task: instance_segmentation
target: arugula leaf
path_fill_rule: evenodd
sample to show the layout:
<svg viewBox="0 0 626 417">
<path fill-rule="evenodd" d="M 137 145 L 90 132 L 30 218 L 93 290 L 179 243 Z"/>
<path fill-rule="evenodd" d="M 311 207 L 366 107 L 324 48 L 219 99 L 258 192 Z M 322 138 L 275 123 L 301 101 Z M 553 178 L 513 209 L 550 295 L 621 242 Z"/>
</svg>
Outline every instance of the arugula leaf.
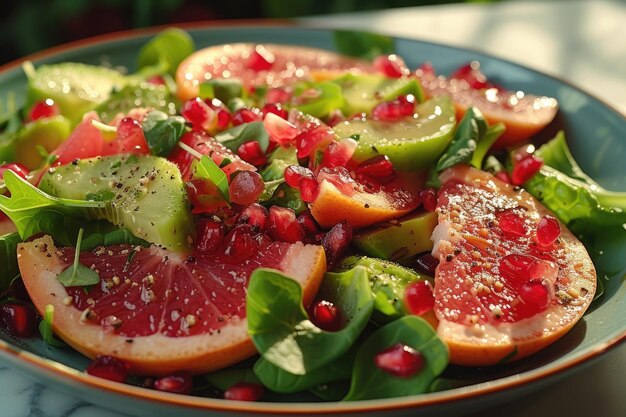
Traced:
<svg viewBox="0 0 626 417">
<path fill-rule="evenodd" d="M 442 171 L 448 168 L 461 163 L 468 163 L 471 159 L 476 149 L 479 140 L 487 129 L 487 124 L 479 110 L 470 106 L 459 124 L 450 144 L 444 153 L 440 158 L 436 166 L 436 171 Z"/>
<path fill-rule="evenodd" d="M 176 145 L 185 130 L 185 120 L 180 116 L 169 116 L 164 112 L 157 110 L 153 110 L 147 114 L 142 124 L 142 129 L 148 145 L 152 154 L 159 156 L 165 157 L 170 154 L 172 150 Z"/>
<path fill-rule="evenodd" d="M 7 188 L 11 192 L 11 197 L 0 195 L 0 211 L 4 212 L 12 221 L 15 225 L 20 235 L 23 239 L 30 237 L 26 232 L 31 221 L 44 209 L 52 209 L 71 217 L 83 217 L 84 211 L 89 208 L 100 207 L 104 207 L 105 203 L 96 201 L 77 200 L 54 197 L 47 194 L 37 188 L 8 169 L 4 174 L 4 181 Z"/>
<path fill-rule="evenodd" d="M 59 347 L 63 347 L 67 345 L 55 336 L 53 331 L 52 326 L 54 311 L 54 306 L 50 305 L 46 305 L 44 314 L 40 323 L 39 324 L 39 331 L 44 342 L 50 346 Z"/>
<path fill-rule="evenodd" d="M 203 99 L 210 98 L 216 98 L 224 103 L 228 103 L 235 98 L 241 98 L 244 92 L 242 84 L 239 80 L 231 79 L 213 79 L 200 84 L 198 96 Z"/>
<path fill-rule="evenodd" d="M 485 157 L 487 153 L 492 146 L 505 130 L 505 125 L 501 121 L 495 125 L 489 126 L 483 136 L 479 138 L 478 143 L 475 150 L 473 155 L 470 161 L 470 165 L 478 169 L 481 169 Z"/>
<path fill-rule="evenodd" d="M 19 270 L 17 262 L 17 245 L 22 241 L 18 233 L 14 233 L 0 236 L 0 293 L 4 292 L 10 285 L 12 280 L 19 275 Z"/>
<path fill-rule="evenodd" d="M 185 58 L 193 53 L 195 49 L 194 41 L 188 33 L 181 29 L 177 28 L 169 28 L 162 31 L 142 47 L 139 52 L 137 61 L 137 65 L 140 69 L 153 66 L 157 66 L 163 69 L 163 72 L 168 72 L 173 76 L 176 70 L 179 65 Z"/>
<path fill-rule="evenodd" d="M 337 51 L 345 55 L 363 58 L 370 60 L 380 55 L 387 54 L 395 53 L 395 47 L 393 38 L 387 36 L 360 31 L 355 31 L 339 30 L 334 32 L 334 41 Z"/>
<path fill-rule="evenodd" d="M 333 303 L 341 310 L 343 316 L 349 320 L 343 329 L 335 332 L 327 332 L 317 327 L 310 321 L 302 303 L 302 289 L 300 284 L 277 271 L 266 269 L 257 269 L 250 278 L 246 302 L 248 323 L 248 331 L 257 349 L 265 360 L 294 375 L 305 375 L 330 363 L 347 351 L 367 324 L 373 308 L 373 299 L 368 287 L 367 273 L 364 268 L 358 267 L 343 273 L 326 273 L 319 296 Z"/>
<path fill-rule="evenodd" d="M 353 370 L 351 388 L 344 400 L 360 400 L 397 397 L 422 393 L 427 391 L 435 378 L 442 373 L 449 363 L 449 354 L 447 346 L 438 338 L 436 333 L 428 323 L 420 317 L 409 315 L 394 321 L 377 330 L 362 344 L 357 353 Z M 418 351 L 424 359 L 424 366 L 422 370 L 411 377 L 403 378 L 394 376 L 382 370 L 376 366 L 374 358 L 380 352 L 396 344 L 403 343 Z"/>
<path fill-rule="evenodd" d="M 245 123 L 222 132 L 215 135 L 215 139 L 232 151 L 236 153 L 238 149 L 241 145 L 250 141 L 258 141 L 262 151 L 265 152 L 269 145 L 269 136 L 264 127 L 262 122 L 257 122 Z"/>
<path fill-rule="evenodd" d="M 602 189 L 602 187 L 586 174 L 582 170 L 575 160 L 566 142 L 564 131 L 559 131 L 554 138 L 549 141 L 536 150 L 535 155 L 541 158 L 545 165 L 549 166 L 572 178 L 583 182 L 598 189 Z"/>
<path fill-rule="evenodd" d="M 127 229 L 119 229 L 104 233 L 92 233 L 82 241 L 82 250 L 91 250 L 99 246 L 108 246 L 122 244 L 129 244 L 135 246 L 141 246 L 146 247 L 150 246 L 150 243 L 134 235 Z"/>
<path fill-rule="evenodd" d="M 74 260 L 72 265 L 61 272 L 57 278 L 61 284 L 62 284 L 66 287 L 83 286 L 95 285 L 101 280 L 97 272 L 81 264 L 79 259 L 81 250 L 81 243 L 84 230 L 82 227 L 79 231 L 77 240 Z"/>
<path fill-rule="evenodd" d="M 225 201 L 230 204 L 229 188 L 228 183 L 228 179 L 226 175 L 216 163 L 210 158 L 203 155 L 196 166 L 195 171 L 195 177 L 202 178 L 208 180 L 217 187 Z"/>
</svg>

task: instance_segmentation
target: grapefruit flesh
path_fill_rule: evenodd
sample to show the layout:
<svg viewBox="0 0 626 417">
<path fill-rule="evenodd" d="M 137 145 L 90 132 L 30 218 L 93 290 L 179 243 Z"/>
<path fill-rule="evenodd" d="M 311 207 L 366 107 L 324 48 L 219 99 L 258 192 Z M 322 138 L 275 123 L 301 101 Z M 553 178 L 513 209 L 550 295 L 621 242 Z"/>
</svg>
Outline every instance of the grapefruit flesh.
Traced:
<svg viewBox="0 0 626 417">
<path fill-rule="evenodd" d="M 581 317 L 592 301 L 596 286 L 596 275 L 594 267 L 583 245 L 560 223 L 560 237 L 547 248 L 537 244 L 537 226 L 541 219 L 552 214 L 529 194 L 502 182 L 489 174 L 466 166 L 458 166 L 445 171 L 441 177 L 443 185 L 438 198 L 438 225 L 433 234 L 434 245 L 433 253 L 440 261 L 435 273 L 435 313 L 439 321 L 437 332 L 450 347 L 452 363 L 470 366 L 493 365 L 507 358 L 517 360 L 540 350 L 567 333 Z"/>
<path fill-rule="evenodd" d="M 276 242 L 261 245 L 257 253 L 245 261 L 228 259 L 225 255 L 204 255 L 196 252 L 188 256 L 166 252 L 158 247 L 134 248 L 127 245 L 118 245 L 81 253 L 80 260 L 82 264 L 99 272 L 100 282 L 86 291 L 81 287 L 64 287 L 57 279 L 58 274 L 73 263 L 74 248 L 56 248 L 49 235 L 18 246 L 18 259 L 23 281 L 36 308 L 42 314 L 48 304 L 54 307 L 53 328 L 57 335 L 77 350 L 91 358 L 103 355 L 112 355 L 128 364 L 133 373 L 158 376 L 180 371 L 202 373 L 228 366 L 254 354 L 256 350 L 248 336 L 245 314 L 245 294 L 250 273 L 260 266 L 278 269 L 302 284 L 305 304 L 314 298 L 326 268 L 324 252 L 320 246 Z"/>
<path fill-rule="evenodd" d="M 250 43 L 235 43 L 225 45 L 213 46 L 199 50 L 187 58 L 179 65 L 176 75 L 177 90 L 179 98 L 184 101 L 197 97 L 200 84 L 211 79 L 226 79 L 235 78 L 239 79 L 247 86 L 256 86 L 279 87 L 301 80 L 308 79 L 319 70 L 333 74 L 346 70 L 371 72 L 373 68 L 369 63 L 324 50 L 307 47 L 270 44 L 257 45 Z M 273 62 L 265 69 L 259 70 L 250 65 L 249 60 L 255 49 L 260 47 L 264 49 L 264 53 L 273 56 Z"/>
<path fill-rule="evenodd" d="M 545 127 L 555 118 L 558 108 L 558 103 L 556 99 L 549 97 L 506 91 L 495 88 L 476 89 L 471 87 L 465 80 L 451 79 L 429 73 L 423 73 L 418 70 L 417 74 L 427 97 L 450 96 L 455 105 L 458 121 L 462 118 L 469 107 L 477 107 L 491 125 L 502 121 L 507 129 L 496 142 L 493 148 L 505 148 L 526 141 Z"/>
</svg>

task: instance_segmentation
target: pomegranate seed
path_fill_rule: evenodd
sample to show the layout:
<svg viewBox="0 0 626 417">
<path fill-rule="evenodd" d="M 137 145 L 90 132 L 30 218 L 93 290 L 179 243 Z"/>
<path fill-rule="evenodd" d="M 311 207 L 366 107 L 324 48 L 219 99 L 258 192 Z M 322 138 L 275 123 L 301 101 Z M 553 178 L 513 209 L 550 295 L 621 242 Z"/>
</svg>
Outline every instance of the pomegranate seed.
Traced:
<svg viewBox="0 0 626 417">
<path fill-rule="evenodd" d="M 23 165 L 19 163 L 10 163 L 8 164 L 0 165 L 0 179 L 2 179 L 5 171 L 9 170 L 13 172 L 23 179 L 26 180 L 28 176 L 29 172 L 28 168 Z"/>
<path fill-rule="evenodd" d="M 263 192 L 264 188 L 264 182 L 260 174 L 254 171 L 241 171 L 234 177 L 229 185 L 229 193 L 232 202 L 237 204 L 246 205 L 251 204 L 257 201 L 259 197 Z"/>
<path fill-rule="evenodd" d="M 112 356 L 104 355 L 106 356 L 100 356 L 93 360 L 86 369 L 86 372 L 90 375 L 122 383 L 126 381 L 128 374 L 129 366 L 123 361 Z"/>
<path fill-rule="evenodd" d="M 282 118 L 283 119 L 287 120 L 288 116 L 288 114 L 287 110 L 283 108 L 280 104 L 274 103 L 267 103 L 262 109 L 262 112 L 266 118 L 268 116 L 267 115 L 271 113 L 276 115 Z"/>
<path fill-rule="evenodd" d="M 524 218 L 519 214 L 517 210 L 511 209 L 507 209 L 502 211 L 497 212 L 495 216 L 498 222 L 498 226 L 505 235 L 512 237 L 522 237 L 528 235 L 529 231 Z"/>
<path fill-rule="evenodd" d="M 507 172 L 505 171 L 500 171 L 495 174 L 495 177 L 504 182 L 508 184 L 511 184 L 511 180 Z"/>
<path fill-rule="evenodd" d="M 193 379 L 191 375 L 184 373 L 180 373 L 156 379 L 153 386 L 156 390 L 173 393 L 184 394 L 189 394 L 193 387 Z"/>
<path fill-rule="evenodd" d="M 408 378 L 416 374 L 422 370 L 424 365 L 424 359 L 418 351 L 402 343 L 398 343 L 382 351 L 375 356 L 374 361 L 377 367 L 383 371 L 402 378 Z"/>
<path fill-rule="evenodd" d="M 276 206 L 272 206 L 269 211 L 269 217 L 268 230 L 271 237 L 275 240 L 289 243 L 293 243 L 304 240 L 305 236 L 303 228 L 297 220 L 295 213 L 292 209 Z"/>
<path fill-rule="evenodd" d="M 207 131 L 216 126 L 217 121 L 216 112 L 200 98 L 196 98 L 186 102 L 183 107 L 181 114 L 192 126 L 193 130 L 198 131 Z"/>
<path fill-rule="evenodd" d="M 326 180 L 333 184 L 337 189 L 347 196 L 352 196 L 355 191 L 355 181 L 351 178 L 350 173 L 345 167 L 336 167 L 331 169 L 324 167 L 322 167 L 317 175 L 318 184 L 321 184 L 323 180 Z"/>
<path fill-rule="evenodd" d="M 552 245 L 559 237 L 561 233 L 560 225 L 557 219 L 549 215 L 544 215 L 540 220 L 537 227 L 535 238 L 536 243 L 543 247 L 547 247 Z"/>
<path fill-rule="evenodd" d="M 511 174 L 511 180 L 512 184 L 517 185 L 521 185 L 532 178 L 540 169 L 543 165 L 543 161 L 539 158 L 533 155 L 529 155 L 521 160 L 515 165 Z"/>
<path fill-rule="evenodd" d="M 210 218 L 202 218 L 198 220 L 197 228 L 196 249 L 200 252 L 210 254 L 215 253 L 221 244 L 225 234 L 225 230 L 224 223 Z"/>
<path fill-rule="evenodd" d="M 133 136 L 142 130 L 140 123 L 136 120 L 132 118 L 128 117 L 123 117 L 117 124 L 117 137 L 122 140 L 129 138 Z"/>
<path fill-rule="evenodd" d="M 392 163 L 386 155 L 378 155 L 361 163 L 356 167 L 355 171 L 357 178 L 361 177 L 365 177 L 369 180 L 379 184 L 386 184 L 395 179 L 396 173 Z"/>
<path fill-rule="evenodd" d="M 475 89 L 482 89 L 491 88 L 495 86 L 488 82 L 486 77 L 480 70 L 480 65 L 478 61 L 473 61 L 466 64 L 457 69 L 451 76 L 452 79 L 465 80 L 469 84 L 470 88 Z"/>
<path fill-rule="evenodd" d="M 418 195 L 422 202 L 424 209 L 430 212 L 435 212 L 437 205 L 437 199 L 435 190 L 431 188 L 425 188 L 420 191 Z"/>
<path fill-rule="evenodd" d="M 374 67 L 381 73 L 388 77 L 393 78 L 400 78 L 409 74 L 409 70 L 404 62 L 402 58 L 394 54 L 389 55 L 382 55 L 375 58 L 373 62 Z"/>
<path fill-rule="evenodd" d="M 300 180 L 299 185 L 300 195 L 303 201 L 307 203 L 313 202 L 316 199 L 319 192 L 319 185 L 316 179 L 308 177 L 304 177 Z"/>
<path fill-rule="evenodd" d="M 255 232 L 261 233 L 265 232 L 269 213 L 267 209 L 263 206 L 257 203 L 253 203 L 248 206 L 241 212 L 237 218 L 237 224 L 246 224 L 251 225 Z"/>
<path fill-rule="evenodd" d="M 256 141 L 249 141 L 239 146 L 237 153 L 243 160 L 253 165 L 257 166 L 264 166 L 267 162 L 267 158 L 265 154 L 262 150 L 260 144 Z"/>
<path fill-rule="evenodd" d="M 440 261 L 429 253 L 426 253 L 417 258 L 416 263 L 416 270 L 419 272 L 434 278 L 436 269 Z"/>
<path fill-rule="evenodd" d="M 283 104 L 288 103 L 291 99 L 291 93 L 283 88 L 272 88 L 267 91 L 265 98 L 266 103 L 271 104 Z"/>
<path fill-rule="evenodd" d="M 558 278 L 559 268 L 557 264 L 553 261 L 541 259 L 537 259 L 537 261 L 530 267 L 530 271 L 529 276 L 531 280 L 538 280 L 542 282 L 551 284 L 555 284 Z"/>
<path fill-rule="evenodd" d="M 296 127 L 288 121 L 280 116 L 273 113 L 267 113 L 263 121 L 263 125 L 272 140 L 277 143 L 285 146 L 291 144 L 298 134 Z"/>
<path fill-rule="evenodd" d="M 257 72 L 262 71 L 267 71 L 271 69 L 275 61 L 274 55 L 261 45 L 256 45 L 250 53 L 249 57 L 246 61 L 246 66 L 251 69 Z"/>
<path fill-rule="evenodd" d="M 519 291 L 519 296 L 522 301 L 535 307 L 536 312 L 542 311 L 548 307 L 550 303 L 550 292 L 547 286 L 539 280 L 532 280 L 522 285 Z"/>
<path fill-rule="evenodd" d="M 258 109 L 253 109 L 243 108 L 234 112 L 232 116 L 232 122 L 233 126 L 237 126 L 246 123 L 261 121 L 262 117 Z"/>
<path fill-rule="evenodd" d="M 263 386 L 258 384 L 243 382 L 239 382 L 232 386 L 224 392 L 224 398 L 228 400 L 245 401 L 256 401 L 262 398 L 264 391 Z"/>
<path fill-rule="evenodd" d="M 28 115 L 28 120 L 32 121 L 44 118 L 49 118 L 60 114 L 60 110 L 57 104 L 51 99 L 47 99 L 45 100 L 36 102 L 32 107 Z"/>
<path fill-rule="evenodd" d="M 517 254 L 509 254 L 500 259 L 499 264 L 499 274 L 503 277 L 517 288 L 531 279 L 531 272 L 538 258 L 529 255 Z"/>
<path fill-rule="evenodd" d="M 400 96 L 393 100 L 376 105 L 372 111 L 372 117 L 377 120 L 390 121 L 397 121 L 403 118 L 414 114 L 415 106 L 415 100 L 414 96 L 409 94 L 405 96 Z"/>
<path fill-rule="evenodd" d="M 216 111 L 217 119 L 217 129 L 220 131 L 224 130 L 230 125 L 232 117 L 230 112 L 228 109 L 219 99 L 214 98 L 212 99 L 205 99 L 205 103 L 210 107 Z"/>
<path fill-rule="evenodd" d="M 431 62 L 425 62 L 416 70 L 416 74 L 418 77 L 427 76 L 435 76 L 436 74 L 435 70 Z"/>
<path fill-rule="evenodd" d="M 305 232 L 310 235 L 314 235 L 320 232 L 320 228 L 312 215 L 309 211 L 305 211 L 298 216 L 297 220 L 300 224 Z"/>
<path fill-rule="evenodd" d="M 336 262 L 340 260 L 348 249 L 352 239 L 353 233 L 353 229 L 351 225 L 347 223 L 338 223 L 329 230 L 323 238 L 321 243 L 325 251 L 327 260 L 328 269 L 330 269 L 334 266 Z"/>
<path fill-rule="evenodd" d="M 346 138 L 339 142 L 332 140 L 325 149 L 323 154 L 321 166 L 331 168 L 339 166 L 345 167 L 354 154 L 359 144 L 354 139 Z"/>
<path fill-rule="evenodd" d="M 412 283 L 407 286 L 405 294 L 405 304 L 410 313 L 416 315 L 421 315 L 431 310 L 434 306 L 435 300 L 432 287 L 429 281 L 425 280 L 421 280 Z"/>
<path fill-rule="evenodd" d="M 253 227 L 247 224 L 242 224 L 234 227 L 225 237 L 224 253 L 232 262 L 241 262 L 248 259 L 257 252 L 258 248 L 257 242 L 254 238 L 255 233 Z"/>
<path fill-rule="evenodd" d="M 298 158 L 304 158 L 308 157 L 317 149 L 322 147 L 335 138 L 335 134 L 330 127 L 315 118 L 314 120 L 309 122 L 302 130 L 295 139 L 295 143 L 296 145 Z"/>
<path fill-rule="evenodd" d="M 338 109 L 332 111 L 329 115 L 327 119 L 327 125 L 332 127 L 340 123 L 341 122 L 345 121 L 345 118 L 342 112 Z"/>
<path fill-rule="evenodd" d="M 298 165 L 291 165 L 286 168 L 284 172 L 284 178 L 286 183 L 293 188 L 300 188 L 300 183 L 303 178 L 308 178 L 315 179 L 314 175 L 312 171 L 305 167 L 302 167 Z"/>
<path fill-rule="evenodd" d="M 0 326 L 14 336 L 20 338 L 26 338 L 32 335 L 35 327 L 36 317 L 34 310 L 28 305 L 12 303 L 8 303 L 0 305 Z"/>
<path fill-rule="evenodd" d="M 159 85 L 165 85 L 165 81 L 164 78 L 158 75 L 157 75 L 147 79 L 147 82 L 152 84 Z"/>
<path fill-rule="evenodd" d="M 313 304 L 309 309 L 309 316 L 311 321 L 318 327 L 326 331 L 332 332 L 340 330 L 343 326 L 343 319 L 340 310 L 331 302 L 323 300 Z"/>
</svg>

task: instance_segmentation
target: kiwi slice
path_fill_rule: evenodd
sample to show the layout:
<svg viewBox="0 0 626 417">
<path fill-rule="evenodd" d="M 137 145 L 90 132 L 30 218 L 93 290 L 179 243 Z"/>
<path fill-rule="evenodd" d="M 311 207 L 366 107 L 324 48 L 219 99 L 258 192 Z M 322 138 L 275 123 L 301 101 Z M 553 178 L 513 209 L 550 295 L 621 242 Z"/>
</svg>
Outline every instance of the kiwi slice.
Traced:
<svg viewBox="0 0 626 417">
<path fill-rule="evenodd" d="M 96 219 L 104 219 L 122 228 L 126 228 L 139 238 L 174 251 L 183 251 L 189 248 L 192 241 L 194 230 L 193 220 L 180 172 L 174 164 L 163 158 L 154 156 L 116 155 L 79 160 L 74 163 L 52 169 L 43 176 L 39 187 L 45 192 L 63 198 L 105 201 L 107 204 L 102 208 L 89 209 L 89 217 Z"/>
</svg>

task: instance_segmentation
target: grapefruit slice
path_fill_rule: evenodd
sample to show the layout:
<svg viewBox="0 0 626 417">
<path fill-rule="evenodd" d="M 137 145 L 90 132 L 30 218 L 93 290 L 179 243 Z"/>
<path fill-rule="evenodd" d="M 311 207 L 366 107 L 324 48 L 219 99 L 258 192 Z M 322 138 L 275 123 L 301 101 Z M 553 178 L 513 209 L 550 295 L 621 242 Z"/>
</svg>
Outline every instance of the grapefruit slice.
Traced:
<svg viewBox="0 0 626 417">
<path fill-rule="evenodd" d="M 259 251 L 246 260 L 231 260 L 224 254 L 208 255 L 197 253 L 187 256 L 167 252 L 159 248 L 133 248 L 127 245 L 118 245 L 81 253 L 81 263 L 99 272 L 100 282 L 87 291 L 81 287 L 64 287 L 57 279 L 58 274 L 72 263 L 74 248 L 56 248 L 49 235 L 18 246 L 18 261 L 23 280 L 35 307 L 42 314 L 48 304 L 54 307 L 53 328 L 57 335 L 78 351 L 91 358 L 101 355 L 111 355 L 126 362 L 133 373 L 158 376 L 178 372 L 203 373 L 233 364 L 254 354 L 255 349 L 248 335 L 245 314 L 245 298 L 247 282 L 252 271 L 261 266 L 278 269 L 302 284 L 305 303 L 314 298 L 325 271 L 325 254 L 320 246 L 275 242 L 259 246 Z"/>
<path fill-rule="evenodd" d="M 418 70 L 417 73 L 427 97 L 450 96 L 455 105 L 458 121 L 462 118 L 469 107 L 476 107 L 481 110 L 484 116 L 491 125 L 502 121 L 505 125 L 506 130 L 495 143 L 495 148 L 504 148 L 527 140 L 548 125 L 555 118 L 558 108 L 558 103 L 556 99 L 549 97 L 506 91 L 496 88 L 474 88 L 465 80 L 451 79 L 429 72 Z"/>
<path fill-rule="evenodd" d="M 322 169 L 316 178 L 319 184 L 318 193 L 310 204 L 310 212 L 321 227 L 328 228 L 342 222 L 348 222 L 353 228 L 357 229 L 399 218 L 415 209 L 421 203 L 416 193 L 406 187 L 399 181 L 384 186 L 378 186 L 376 190 L 368 189 L 360 183 L 352 179 L 349 174 Z"/>
<path fill-rule="evenodd" d="M 584 247 L 565 227 L 552 217 L 549 211 L 528 193 L 503 182 L 487 173 L 465 166 L 456 166 L 442 173 L 442 186 L 438 199 L 438 225 L 433 234 L 434 245 L 433 253 L 440 261 L 435 273 L 435 313 L 439 321 L 437 331 L 450 348 L 452 364 L 479 366 L 497 364 L 504 360 L 517 360 L 542 349 L 566 334 L 582 316 L 592 301 L 596 286 L 596 273 L 591 260 Z M 539 224 L 553 224 L 548 232 Z"/>
<path fill-rule="evenodd" d="M 197 97 L 199 85 L 203 82 L 216 78 L 226 79 L 233 78 L 238 78 L 247 86 L 256 86 L 279 87 L 300 80 L 310 78 L 320 70 L 326 73 L 335 75 L 345 70 L 370 72 L 374 69 L 369 63 L 321 49 L 272 44 L 257 45 L 250 43 L 236 43 L 214 46 L 202 49 L 189 56 L 180 64 L 176 73 L 177 93 L 179 98 L 184 101 Z"/>
</svg>

